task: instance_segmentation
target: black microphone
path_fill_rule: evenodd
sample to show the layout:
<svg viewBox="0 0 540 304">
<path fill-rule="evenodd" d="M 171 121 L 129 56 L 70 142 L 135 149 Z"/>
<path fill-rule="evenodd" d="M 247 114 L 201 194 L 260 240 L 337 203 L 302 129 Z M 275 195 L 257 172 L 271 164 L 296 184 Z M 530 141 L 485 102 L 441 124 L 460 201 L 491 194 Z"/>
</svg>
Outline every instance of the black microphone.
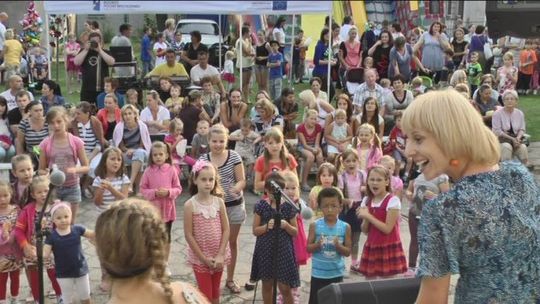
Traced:
<svg viewBox="0 0 540 304">
<path fill-rule="evenodd" d="M 276 181 L 270 181 L 270 185 L 272 189 L 273 192 L 277 192 L 281 193 L 282 198 L 284 198 L 285 202 L 294 207 L 294 209 L 302 215 L 303 219 L 308 220 L 312 218 L 313 216 L 313 210 L 308 206 L 300 200 L 301 206 L 300 208 L 296 206 L 292 199 L 288 197 Z"/>
</svg>

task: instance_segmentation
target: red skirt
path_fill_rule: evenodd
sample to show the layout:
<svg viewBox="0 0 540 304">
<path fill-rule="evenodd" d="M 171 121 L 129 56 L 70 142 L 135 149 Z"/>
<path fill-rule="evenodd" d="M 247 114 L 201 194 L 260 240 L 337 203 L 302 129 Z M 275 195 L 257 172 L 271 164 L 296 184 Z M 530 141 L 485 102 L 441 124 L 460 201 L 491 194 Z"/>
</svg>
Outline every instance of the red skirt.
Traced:
<svg viewBox="0 0 540 304">
<path fill-rule="evenodd" d="M 235 81 L 235 75 L 231 73 L 223 73 L 222 75 L 222 79 L 229 83 L 234 83 Z"/>
<path fill-rule="evenodd" d="M 79 66 L 75 65 L 74 61 L 74 57 L 76 56 L 67 56 L 67 71 L 73 71 L 78 72 L 80 70 Z"/>
<path fill-rule="evenodd" d="M 360 264 L 360 273 L 367 277 L 382 276 L 390 276 L 406 272 L 407 270 L 407 266 L 406 259 L 401 242 L 395 242 L 383 244 L 371 244 L 368 242 L 365 243 L 362 254 Z"/>
</svg>

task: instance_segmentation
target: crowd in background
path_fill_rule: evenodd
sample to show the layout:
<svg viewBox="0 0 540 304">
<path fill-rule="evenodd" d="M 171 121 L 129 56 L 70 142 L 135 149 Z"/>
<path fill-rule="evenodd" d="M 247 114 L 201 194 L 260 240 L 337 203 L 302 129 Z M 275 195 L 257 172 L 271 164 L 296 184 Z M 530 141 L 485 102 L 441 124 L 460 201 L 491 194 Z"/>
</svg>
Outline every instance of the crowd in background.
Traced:
<svg viewBox="0 0 540 304">
<path fill-rule="evenodd" d="M 11 197 L 15 212 L 0 203 L 1 221 L 11 220 L 14 228 L 2 230 L 16 233 L 16 257 L 2 256 L 17 265 L 0 271 L 17 277 L 22 266 L 31 267 L 35 253 L 31 224 L 48 188 L 47 175 L 54 164 L 67 175 L 65 183 L 56 189 L 58 199 L 68 203 L 51 211 L 57 234 L 74 233 L 80 245 L 67 248 L 55 234 L 47 242 L 54 254 L 58 270 L 48 272 L 58 297 L 70 301 L 62 290 L 88 285 L 88 270 L 81 258 L 80 236 L 94 238 L 94 233 L 76 225 L 71 228 L 55 212 L 65 215 L 69 224 L 76 223 L 78 206 L 84 197 L 93 200 L 99 213 L 111 215 L 113 202 L 137 195 L 153 203 L 162 222 L 164 243 L 170 244 L 171 228 L 176 219 L 176 198 L 180 196 L 188 167 L 191 199 L 184 203 L 184 233 L 190 249 L 188 263 L 192 265 L 200 291 L 214 303 L 219 302 L 221 273 L 226 270 L 226 287 L 235 294 L 241 291 L 235 279 L 239 230 L 247 215 L 243 191 L 252 191 L 262 197 L 255 205 L 253 234 L 257 237 L 248 287 L 262 279 L 265 303 L 270 299 L 272 271 L 270 241 L 274 232 L 284 239 L 278 265 L 282 303 L 299 303 L 299 267 L 312 257 L 311 303 L 316 303 L 317 290 L 345 276 L 344 257 L 351 255 L 350 271 L 371 278 L 379 276 L 415 275 L 418 252 L 417 231 L 424 203 L 449 189 L 449 178 L 445 174 L 427 180 L 406 150 L 407 141 L 420 139 L 407 137 L 401 125 L 403 113 L 418 97 L 432 90 L 455 90 L 470 103 L 499 140 L 502 161 L 515 158 L 528 165 L 527 142 L 524 114 L 518 107 L 519 96 L 538 92 L 540 69 L 540 39 L 527 39 L 519 46 L 508 36 L 492 44 L 483 25 L 449 29 L 439 22 L 403 34 L 398 23 L 377 29 L 369 22 L 361 36 L 351 17 L 345 17 L 341 26 L 327 19 L 314 46 L 314 58 L 306 58 L 307 38 L 300 29 L 292 39 L 293 57 L 285 56 L 285 19 L 279 18 L 272 30 L 253 33 L 250 24 L 243 24 L 237 41 L 226 54 L 223 69 L 209 64 L 209 50 L 199 31 L 190 32 L 191 43 L 182 44 L 182 33 L 175 31 L 175 19 L 167 20 L 165 31 L 154 35 L 154 29 L 145 28 L 140 50 L 143 76 L 158 79 L 156 90 L 141 91 L 138 87 L 120 88 L 117 76 L 130 76 L 137 72 L 131 67 L 113 67 L 115 62 L 96 21 L 89 21 L 80 35 L 71 34 L 65 46 L 67 85 L 63 92 L 80 91 L 80 100 L 69 109 L 59 84 L 46 78 L 47 57 L 34 56 L 29 67 L 32 79 L 40 82 L 39 100 L 23 86 L 26 75 L 21 73 L 25 52 L 11 32 L 0 27 L 3 72 L 8 89 L 0 94 L 0 162 L 13 162 L 14 187 L 0 185 L 0 194 Z M 283 210 L 282 230 L 275 230 L 272 215 L 273 201 L 269 179 L 281 184 L 301 209 L 309 205 L 317 215 L 306 232 L 296 209 Z M 403 198 L 408 200 L 411 243 L 407 262 L 398 229 Z M 109 291 L 111 279 L 141 274 L 123 272 L 107 263 L 107 257 L 100 254 L 103 291 Z M 132 26 L 124 23 L 108 46 L 131 46 Z M 284 82 L 286 64 L 292 69 L 293 84 L 309 82 L 309 88 L 298 93 Z M 165 282 L 170 246 L 165 245 L 156 276 Z M 183 75 L 201 89 L 188 89 L 173 80 Z M 80 267 L 76 274 L 67 270 L 66 260 Z M 369 235 L 363 249 L 359 248 L 360 233 Z M 89 290 L 78 289 L 82 300 L 89 300 Z M 30 285 L 36 300 L 36 282 L 29 273 Z M 6 300 L 6 286 L 0 286 L 0 301 Z M 301 192 L 309 193 L 308 202 L 302 202 Z M 391 268 L 381 262 L 393 260 Z M 0 13 L 0 23 L 8 17 Z M 65 278 L 79 279 L 69 284 Z M 316 172 L 315 183 L 309 177 Z"/>
</svg>

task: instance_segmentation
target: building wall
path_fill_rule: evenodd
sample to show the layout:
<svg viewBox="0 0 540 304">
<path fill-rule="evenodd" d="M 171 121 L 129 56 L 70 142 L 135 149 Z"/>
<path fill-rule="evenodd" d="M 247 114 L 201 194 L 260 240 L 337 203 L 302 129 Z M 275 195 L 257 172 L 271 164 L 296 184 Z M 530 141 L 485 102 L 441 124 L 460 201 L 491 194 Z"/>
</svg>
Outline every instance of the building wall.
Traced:
<svg viewBox="0 0 540 304">
<path fill-rule="evenodd" d="M 486 1 L 464 1 L 463 20 L 466 25 L 471 24 L 479 24 L 484 25 L 486 22 L 486 17 L 485 13 L 486 7 Z"/>
</svg>

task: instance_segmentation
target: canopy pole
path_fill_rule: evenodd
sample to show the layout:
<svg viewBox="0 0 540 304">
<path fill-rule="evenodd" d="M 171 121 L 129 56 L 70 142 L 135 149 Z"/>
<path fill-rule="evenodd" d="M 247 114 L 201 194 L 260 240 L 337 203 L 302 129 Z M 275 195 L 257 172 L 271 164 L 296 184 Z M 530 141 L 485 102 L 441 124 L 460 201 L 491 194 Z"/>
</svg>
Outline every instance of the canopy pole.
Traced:
<svg viewBox="0 0 540 304">
<path fill-rule="evenodd" d="M 219 67 L 221 71 L 222 69 L 222 42 L 223 38 L 222 33 L 222 23 L 221 14 L 218 15 L 219 25 L 219 61 Z"/>
<path fill-rule="evenodd" d="M 240 14 L 239 26 L 238 27 L 239 32 L 239 36 L 238 40 L 240 40 L 238 44 L 240 50 L 239 55 L 237 59 L 237 64 L 239 61 L 239 67 L 240 83 L 239 88 L 240 86 L 240 91 L 242 91 L 242 95 L 244 95 L 245 97 L 243 90 L 242 85 L 243 87 L 243 69 L 242 60 L 243 50 L 243 46 L 244 40 L 243 42 L 242 32 L 243 16 L 244 15 Z M 248 103 L 247 99 L 245 102 Z"/>
<path fill-rule="evenodd" d="M 289 71 L 289 86 L 292 87 L 293 87 L 294 82 L 293 79 L 293 62 L 294 50 L 295 32 L 294 34 L 295 26 L 295 19 L 296 15 L 294 14 L 293 13 L 292 19 L 292 23 L 291 42 L 290 56 Z"/>
<path fill-rule="evenodd" d="M 46 12 L 45 15 L 45 40 L 47 52 L 47 56 L 49 64 L 48 65 L 48 75 L 51 75 L 52 68 L 51 51 L 50 39 L 49 28 L 49 13 Z"/>
<path fill-rule="evenodd" d="M 333 25 L 332 18 L 332 9 L 330 9 L 329 14 L 329 20 L 328 24 L 329 30 L 329 35 L 328 52 L 328 56 L 327 61 L 328 59 L 327 70 L 327 93 L 330 98 L 331 72 L 331 66 L 330 61 L 332 57 L 332 23 Z M 331 100 L 326 100 L 330 103 L 331 103 Z"/>
</svg>

